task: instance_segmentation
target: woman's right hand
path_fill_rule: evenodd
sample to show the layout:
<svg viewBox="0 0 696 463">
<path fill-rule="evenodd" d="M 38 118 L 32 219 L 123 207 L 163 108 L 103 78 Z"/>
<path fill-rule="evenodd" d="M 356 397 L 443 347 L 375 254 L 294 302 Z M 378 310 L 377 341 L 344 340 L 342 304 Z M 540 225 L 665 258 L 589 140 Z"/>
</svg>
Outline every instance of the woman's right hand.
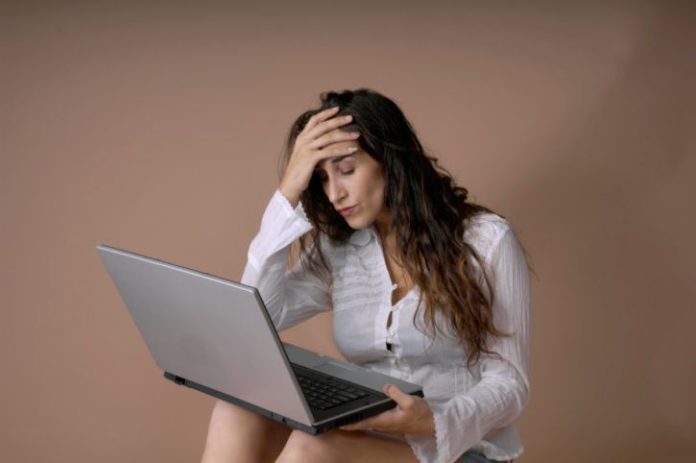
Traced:
<svg viewBox="0 0 696 463">
<path fill-rule="evenodd" d="M 354 143 L 342 143 L 356 140 L 359 136 L 359 132 L 349 132 L 338 129 L 342 126 L 351 122 L 352 116 L 333 117 L 338 112 L 338 107 L 333 107 L 315 114 L 311 117 L 302 131 L 297 135 L 290 158 L 279 188 L 280 192 L 286 197 L 293 207 L 296 206 L 302 193 L 308 186 L 316 165 L 324 159 L 350 154 L 358 150 Z"/>
</svg>

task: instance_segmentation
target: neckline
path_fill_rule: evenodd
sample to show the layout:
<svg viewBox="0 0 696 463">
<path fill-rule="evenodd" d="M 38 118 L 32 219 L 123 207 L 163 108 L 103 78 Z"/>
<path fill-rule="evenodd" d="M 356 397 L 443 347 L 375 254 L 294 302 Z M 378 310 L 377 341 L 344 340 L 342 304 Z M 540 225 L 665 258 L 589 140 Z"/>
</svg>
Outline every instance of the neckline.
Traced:
<svg viewBox="0 0 696 463">
<path fill-rule="evenodd" d="M 394 310 L 412 294 L 417 286 L 415 283 L 396 301 L 392 304 L 392 292 L 398 287 L 397 283 L 393 282 L 387 266 L 382 241 L 373 224 L 363 229 L 359 230 L 360 231 L 364 230 L 367 237 L 367 242 L 369 242 L 371 237 L 375 239 L 379 252 L 383 278 L 385 279 L 390 289 L 388 296 L 390 306 L 390 310 Z"/>
<path fill-rule="evenodd" d="M 394 303 L 391 306 L 392 311 L 395 311 L 398 307 L 400 305 L 413 293 L 417 285 L 413 284 L 409 290 L 399 299 Z M 391 293 L 390 295 L 390 303 L 391 301 Z"/>
</svg>

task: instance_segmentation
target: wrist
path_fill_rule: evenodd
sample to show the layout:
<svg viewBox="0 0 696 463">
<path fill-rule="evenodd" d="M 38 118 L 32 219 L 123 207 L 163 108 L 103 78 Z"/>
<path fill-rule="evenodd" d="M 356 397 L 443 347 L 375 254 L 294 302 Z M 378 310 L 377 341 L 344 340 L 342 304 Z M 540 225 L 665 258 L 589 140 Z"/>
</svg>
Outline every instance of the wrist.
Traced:
<svg viewBox="0 0 696 463">
<path fill-rule="evenodd" d="M 431 412 L 428 422 L 428 435 L 431 436 L 435 436 L 436 432 L 436 429 L 434 416 Z"/>
<path fill-rule="evenodd" d="M 418 434 L 422 436 L 426 436 L 430 437 L 436 435 L 436 429 L 434 415 L 431 409 L 428 409 L 427 413 L 420 422 L 421 422 L 421 426 Z"/>
<path fill-rule="evenodd" d="M 428 436 L 435 436 L 436 432 L 434 417 L 431 415 L 429 419 L 427 420 L 427 424 L 424 426 L 423 433 L 424 434 Z"/>
<path fill-rule="evenodd" d="M 282 185 L 281 185 L 278 190 L 286 199 L 290 204 L 292 208 L 296 208 L 299 202 L 300 194 L 292 191 Z"/>
</svg>

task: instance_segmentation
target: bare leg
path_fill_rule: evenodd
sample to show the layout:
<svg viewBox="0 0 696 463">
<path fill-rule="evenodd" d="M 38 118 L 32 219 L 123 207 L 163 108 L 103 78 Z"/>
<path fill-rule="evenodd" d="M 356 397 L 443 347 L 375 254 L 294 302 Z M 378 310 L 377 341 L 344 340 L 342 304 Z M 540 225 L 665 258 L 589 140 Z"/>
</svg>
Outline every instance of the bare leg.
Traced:
<svg viewBox="0 0 696 463">
<path fill-rule="evenodd" d="M 217 400 L 212 411 L 205 448 L 202 458 L 202 463 L 228 463 L 233 462 L 248 463 L 257 463 L 263 461 L 274 461 L 282 449 L 291 430 L 283 425 L 222 400 Z"/>
<path fill-rule="evenodd" d="M 389 463 L 397 462 L 402 463 L 417 463 L 417 459 L 409 446 L 405 442 L 356 431 L 351 432 L 336 430 L 315 436 L 298 431 L 293 431 L 276 462 L 281 463 L 324 463 L 328 462 L 337 463 L 363 462 L 378 463 L 382 462 Z"/>
</svg>

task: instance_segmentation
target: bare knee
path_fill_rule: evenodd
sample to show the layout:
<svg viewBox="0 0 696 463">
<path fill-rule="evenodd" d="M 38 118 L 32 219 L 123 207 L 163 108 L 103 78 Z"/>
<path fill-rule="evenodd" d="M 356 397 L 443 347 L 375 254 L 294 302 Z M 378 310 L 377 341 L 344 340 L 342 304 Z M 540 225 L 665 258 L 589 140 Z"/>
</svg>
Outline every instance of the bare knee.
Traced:
<svg viewBox="0 0 696 463">
<path fill-rule="evenodd" d="M 223 400 L 217 399 L 214 404 L 213 415 L 222 416 L 243 416 L 247 415 L 251 416 L 255 414 L 243 408 Z"/>
<path fill-rule="evenodd" d="M 301 431 L 295 430 L 290 435 L 276 463 L 286 463 L 303 462 L 307 463 L 335 461 L 335 457 L 328 442 L 329 438 L 327 435 L 311 435 Z"/>
<path fill-rule="evenodd" d="M 283 426 L 275 423 L 261 416 L 225 401 L 216 401 L 211 414 L 203 457 L 203 462 L 240 461 L 260 461 L 264 459 L 269 445 L 276 445 L 275 441 L 282 440 Z"/>
<path fill-rule="evenodd" d="M 260 421 L 254 417 L 251 413 L 241 408 L 218 399 L 215 404 L 212 411 L 208 428 L 208 440 L 215 439 L 219 439 L 227 435 L 237 434 L 239 432 L 247 434 L 258 431 L 261 425 Z"/>
</svg>

